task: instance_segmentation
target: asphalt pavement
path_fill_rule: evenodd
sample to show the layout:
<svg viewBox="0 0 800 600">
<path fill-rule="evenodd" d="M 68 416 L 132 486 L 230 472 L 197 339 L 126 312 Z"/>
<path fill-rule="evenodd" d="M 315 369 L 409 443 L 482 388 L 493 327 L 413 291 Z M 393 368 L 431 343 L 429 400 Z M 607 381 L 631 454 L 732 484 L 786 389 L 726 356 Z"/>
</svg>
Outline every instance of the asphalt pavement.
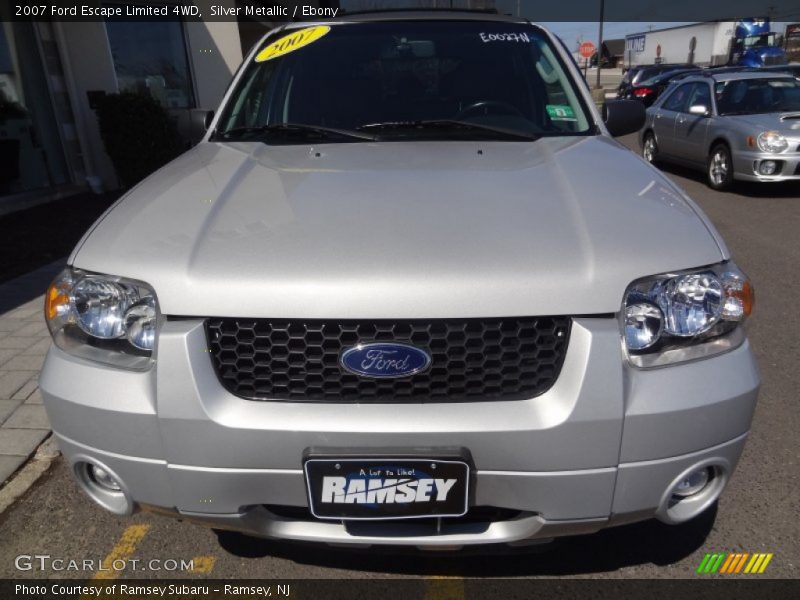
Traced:
<svg viewBox="0 0 800 600">
<path fill-rule="evenodd" d="M 750 436 L 738 469 L 716 509 L 695 522 L 672 528 L 653 521 L 603 531 L 593 535 L 558 540 L 549 545 L 519 550 L 484 548 L 456 554 L 390 549 L 355 550 L 251 539 L 233 534 L 217 534 L 210 530 L 150 514 L 119 519 L 97 507 L 86 498 L 71 479 L 63 459 L 58 459 L 37 485 L 0 517 L 0 578 L 86 577 L 99 576 L 121 577 L 308 578 L 354 578 L 449 577 L 445 597 L 464 597 L 463 578 L 496 577 L 562 576 L 610 578 L 692 578 L 704 555 L 711 552 L 774 553 L 765 576 L 773 578 L 797 578 L 800 561 L 800 504 L 798 486 L 800 448 L 799 359 L 800 320 L 798 316 L 800 243 L 800 185 L 739 185 L 731 192 L 714 192 L 703 183 L 702 174 L 672 167 L 665 171 L 700 204 L 722 233 L 740 267 L 752 277 L 757 295 L 756 313 L 747 326 L 763 377 L 763 385 Z M 126 559 L 124 571 L 101 574 L 93 570 L 59 570 L 70 563 L 53 563 L 52 559 L 106 561 Z M 19 561 L 18 557 L 46 554 L 51 558 Z M 622 141 L 635 148 L 633 135 Z"/>
</svg>

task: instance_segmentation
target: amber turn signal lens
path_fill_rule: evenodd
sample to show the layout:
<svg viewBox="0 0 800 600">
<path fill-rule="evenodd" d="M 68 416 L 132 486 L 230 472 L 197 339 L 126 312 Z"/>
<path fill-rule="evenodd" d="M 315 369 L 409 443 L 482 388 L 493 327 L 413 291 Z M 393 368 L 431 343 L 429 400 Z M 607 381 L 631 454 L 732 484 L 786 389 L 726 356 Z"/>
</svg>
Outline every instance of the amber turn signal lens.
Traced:
<svg viewBox="0 0 800 600">
<path fill-rule="evenodd" d="M 62 285 L 53 282 L 49 288 L 46 295 L 45 309 L 45 313 L 48 320 L 52 320 L 59 316 L 68 306 L 70 300 L 69 295 Z"/>
<path fill-rule="evenodd" d="M 755 297 L 753 287 L 749 281 L 744 281 L 740 290 L 735 290 L 732 295 L 741 301 L 744 316 L 749 317 L 754 309 Z"/>
<path fill-rule="evenodd" d="M 724 280 L 725 300 L 723 316 L 726 320 L 735 321 L 741 321 L 749 317 L 753 310 L 755 300 L 753 287 L 749 280 L 743 278 L 728 278 Z"/>
</svg>

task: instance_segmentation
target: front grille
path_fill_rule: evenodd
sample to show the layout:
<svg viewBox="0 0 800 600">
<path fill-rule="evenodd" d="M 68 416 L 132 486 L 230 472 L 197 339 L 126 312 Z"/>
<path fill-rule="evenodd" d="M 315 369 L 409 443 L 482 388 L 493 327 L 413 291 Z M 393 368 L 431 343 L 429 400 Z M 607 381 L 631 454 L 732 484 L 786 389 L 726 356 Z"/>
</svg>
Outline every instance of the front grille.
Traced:
<svg viewBox="0 0 800 600">
<path fill-rule="evenodd" d="M 557 379 L 567 348 L 571 322 L 568 316 L 487 319 L 393 320 L 358 321 L 210 318 L 205 321 L 212 364 L 222 385 L 230 392 L 244 398 L 258 400 L 366 402 L 452 402 L 478 400 L 531 398 L 547 391 Z M 425 350 L 431 355 L 431 367 L 425 371 L 399 379 L 376 379 L 353 374 L 340 367 L 340 353 L 357 344 L 375 341 L 404 342 Z"/>
</svg>

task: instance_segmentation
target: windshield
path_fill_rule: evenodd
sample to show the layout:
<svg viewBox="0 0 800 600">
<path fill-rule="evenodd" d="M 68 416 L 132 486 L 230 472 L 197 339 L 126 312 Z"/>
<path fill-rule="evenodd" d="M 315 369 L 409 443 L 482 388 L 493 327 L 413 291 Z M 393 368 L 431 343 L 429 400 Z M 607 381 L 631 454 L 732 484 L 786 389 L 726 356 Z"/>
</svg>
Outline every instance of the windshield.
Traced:
<svg viewBox="0 0 800 600">
<path fill-rule="evenodd" d="M 800 82 L 790 78 L 776 78 L 774 79 L 747 79 L 724 82 L 716 84 L 717 107 L 720 115 L 750 114 L 777 112 L 800 111 Z"/>
<path fill-rule="evenodd" d="M 775 45 L 775 33 L 765 33 L 744 38 L 743 42 L 744 48 L 759 47 L 767 47 Z"/>
<path fill-rule="evenodd" d="M 554 48 L 540 29 L 529 25 L 470 21 L 398 21 L 309 27 L 284 31 L 267 39 L 241 77 L 222 113 L 213 140 L 255 140 L 271 143 L 302 143 L 304 137 L 315 136 L 321 141 L 356 142 L 372 139 L 464 139 L 531 140 L 541 136 L 589 134 L 591 121 L 576 88 Z"/>
</svg>

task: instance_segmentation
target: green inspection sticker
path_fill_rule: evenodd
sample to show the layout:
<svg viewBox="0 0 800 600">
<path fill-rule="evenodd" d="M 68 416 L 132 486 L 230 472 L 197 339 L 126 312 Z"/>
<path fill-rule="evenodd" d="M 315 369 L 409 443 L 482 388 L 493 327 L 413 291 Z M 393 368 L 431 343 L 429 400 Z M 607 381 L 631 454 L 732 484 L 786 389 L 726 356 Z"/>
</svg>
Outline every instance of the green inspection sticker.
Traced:
<svg viewBox="0 0 800 600">
<path fill-rule="evenodd" d="M 575 120 L 575 115 L 573 109 L 568 105 L 546 105 L 547 112 L 550 118 L 554 120 Z"/>
</svg>

